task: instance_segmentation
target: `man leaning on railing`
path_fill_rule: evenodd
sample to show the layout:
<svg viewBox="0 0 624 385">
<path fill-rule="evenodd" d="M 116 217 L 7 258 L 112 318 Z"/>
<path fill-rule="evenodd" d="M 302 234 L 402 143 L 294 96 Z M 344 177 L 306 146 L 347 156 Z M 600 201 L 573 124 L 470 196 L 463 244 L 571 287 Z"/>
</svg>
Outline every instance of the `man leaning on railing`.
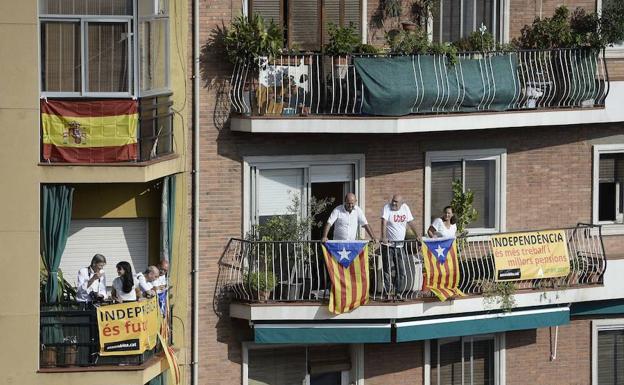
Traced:
<svg viewBox="0 0 624 385">
<path fill-rule="evenodd" d="M 394 194 L 390 202 L 384 205 L 381 216 L 381 245 L 383 272 L 383 293 L 387 295 L 393 294 L 399 299 L 409 295 L 414 285 L 414 281 L 416 277 L 416 273 L 415 269 L 412 265 L 412 259 L 408 252 L 404 246 L 404 241 L 408 224 L 417 238 L 417 242 L 420 243 L 420 238 L 418 235 L 418 230 L 410 209 L 404 202 L 401 194 Z M 394 280 L 391 278 L 394 272 Z"/>
</svg>

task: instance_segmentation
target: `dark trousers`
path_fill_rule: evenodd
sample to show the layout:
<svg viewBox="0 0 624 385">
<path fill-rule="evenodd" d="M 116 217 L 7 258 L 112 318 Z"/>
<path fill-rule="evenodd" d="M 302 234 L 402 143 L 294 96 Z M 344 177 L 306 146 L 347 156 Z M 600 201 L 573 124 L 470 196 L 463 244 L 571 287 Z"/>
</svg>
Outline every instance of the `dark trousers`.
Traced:
<svg viewBox="0 0 624 385">
<path fill-rule="evenodd" d="M 382 254 L 383 276 L 383 294 L 388 295 L 393 293 L 400 296 L 413 291 L 416 270 L 413 259 L 409 256 L 404 247 L 398 247 L 383 245 L 381 246 Z"/>
</svg>

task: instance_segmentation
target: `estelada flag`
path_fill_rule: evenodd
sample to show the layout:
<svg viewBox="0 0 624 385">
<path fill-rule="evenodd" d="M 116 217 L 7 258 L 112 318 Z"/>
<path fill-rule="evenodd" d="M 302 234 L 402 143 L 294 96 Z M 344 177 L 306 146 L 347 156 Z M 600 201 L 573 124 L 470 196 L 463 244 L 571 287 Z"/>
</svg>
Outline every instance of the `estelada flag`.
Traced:
<svg viewBox="0 0 624 385">
<path fill-rule="evenodd" d="M 43 160 L 62 162 L 68 162 L 101 163 L 137 160 L 138 101 L 129 99 L 125 100 L 105 100 L 75 101 L 41 100 L 41 116 L 43 151 Z"/>
<path fill-rule="evenodd" d="M 425 282 L 425 287 L 435 294 L 442 302 L 454 296 L 464 296 L 465 294 L 459 290 L 460 270 L 457 255 L 457 251 L 455 238 L 435 238 L 433 239 L 423 239 L 422 246 L 422 252 L 424 257 L 426 273 Z"/>
<path fill-rule="evenodd" d="M 367 245 L 369 241 L 329 241 L 322 245 L 323 254 L 327 269 L 332 285 L 329 304 L 329 311 L 336 314 L 348 312 L 368 302 L 369 279 Z"/>
</svg>

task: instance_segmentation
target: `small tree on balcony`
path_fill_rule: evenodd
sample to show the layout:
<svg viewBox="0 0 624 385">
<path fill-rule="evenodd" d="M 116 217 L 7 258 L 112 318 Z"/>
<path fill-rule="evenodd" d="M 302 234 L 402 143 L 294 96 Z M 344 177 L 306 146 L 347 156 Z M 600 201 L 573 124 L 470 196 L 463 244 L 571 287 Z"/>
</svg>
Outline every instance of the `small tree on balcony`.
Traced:
<svg viewBox="0 0 624 385">
<path fill-rule="evenodd" d="M 468 190 L 464 191 L 462 180 L 455 180 L 452 184 L 453 197 L 450 205 L 456 218 L 457 233 L 461 234 L 465 234 L 468 225 L 473 222 L 478 218 L 478 212 L 473 206 L 474 196 L 474 192 Z"/>
</svg>

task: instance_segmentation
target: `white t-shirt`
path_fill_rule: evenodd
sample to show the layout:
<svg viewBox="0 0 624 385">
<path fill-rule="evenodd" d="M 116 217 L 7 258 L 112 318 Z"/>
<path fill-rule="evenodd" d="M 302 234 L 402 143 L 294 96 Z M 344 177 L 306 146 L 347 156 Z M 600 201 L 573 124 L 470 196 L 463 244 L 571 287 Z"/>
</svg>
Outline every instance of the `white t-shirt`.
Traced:
<svg viewBox="0 0 624 385">
<path fill-rule="evenodd" d="M 333 240 L 356 240 L 359 226 L 368 225 L 367 221 L 361 209 L 357 206 L 354 207 L 350 214 L 344 207 L 344 205 L 338 205 L 332 212 L 327 222 L 330 226 L 334 224 L 334 233 Z"/>
<path fill-rule="evenodd" d="M 77 283 L 76 300 L 79 302 L 91 302 L 90 292 L 94 292 L 97 293 L 105 298 L 106 298 L 107 294 L 106 287 L 106 278 L 103 271 L 101 278 L 96 280 L 88 287 L 88 282 L 91 277 L 95 274 L 91 268 L 92 267 L 84 267 L 79 270 L 77 279 Z"/>
<path fill-rule="evenodd" d="M 406 227 L 408 223 L 414 220 L 414 219 L 409 208 L 406 204 L 402 204 L 400 208 L 396 211 L 391 210 L 390 204 L 386 204 L 383 209 L 381 217 L 386 220 L 386 234 L 389 241 L 402 241 L 405 239 L 406 231 Z"/>
<path fill-rule="evenodd" d="M 168 281 L 166 273 L 165 275 L 159 275 L 159 276 L 156 280 L 152 282 L 152 285 L 155 287 L 165 286 L 165 289 L 157 289 L 157 293 L 161 293 L 162 291 L 166 291 L 168 286 Z"/>
<path fill-rule="evenodd" d="M 138 298 L 136 298 L 136 293 L 135 289 L 136 285 L 136 280 L 130 292 L 126 293 L 123 290 L 123 283 L 121 279 L 121 277 L 117 277 L 113 280 L 112 284 L 112 288 L 115 289 L 117 298 L 119 298 L 124 301 L 134 301 Z"/>
<path fill-rule="evenodd" d="M 433 226 L 436 230 L 436 236 L 439 237 L 448 238 L 452 238 L 456 237 L 456 235 L 457 229 L 455 224 L 451 224 L 449 229 L 447 228 L 441 218 L 436 218 L 432 224 L 430 225 Z"/>
<path fill-rule="evenodd" d="M 148 292 L 148 291 L 152 290 L 154 286 L 152 282 L 148 282 L 143 273 L 138 273 L 135 277 L 136 281 L 137 281 L 142 293 Z"/>
</svg>

